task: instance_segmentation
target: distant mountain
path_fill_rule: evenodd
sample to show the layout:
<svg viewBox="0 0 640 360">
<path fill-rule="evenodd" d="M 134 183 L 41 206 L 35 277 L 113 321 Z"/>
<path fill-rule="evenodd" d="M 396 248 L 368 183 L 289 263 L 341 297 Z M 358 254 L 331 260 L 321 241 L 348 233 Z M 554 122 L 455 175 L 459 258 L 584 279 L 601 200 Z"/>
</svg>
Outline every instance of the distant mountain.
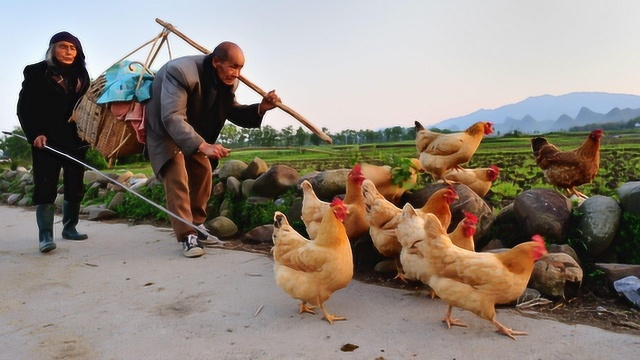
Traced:
<svg viewBox="0 0 640 360">
<path fill-rule="evenodd" d="M 433 127 L 455 131 L 463 130 L 478 121 L 492 121 L 496 130 L 504 134 L 516 130 L 527 133 L 567 130 L 573 126 L 579 126 L 594 123 L 603 123 L 625 121 L 640 116 L 640 95 L 617 94 L 598 92 L 577 92 L 558 96 L 546 95 L 531 97 L 517 103 L 507 105 L 491 110 L 482 109 L 465 116 L 448 119 L 433 125 Z"/>
</svg>

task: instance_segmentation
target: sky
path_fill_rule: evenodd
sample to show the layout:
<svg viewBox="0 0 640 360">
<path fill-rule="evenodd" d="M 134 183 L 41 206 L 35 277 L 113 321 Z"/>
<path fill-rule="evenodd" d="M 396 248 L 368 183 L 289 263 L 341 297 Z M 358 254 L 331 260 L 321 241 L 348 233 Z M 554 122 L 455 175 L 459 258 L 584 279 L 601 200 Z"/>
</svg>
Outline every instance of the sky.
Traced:
<svg viewBox="0 0 640 360">
<path fill-rule="evenodd" d="M 336 133 L 347 129 L 362 130 L 397 126 L 411 127 L 416 120 L 427 126 L 482 109 L 493 109 L 544 94 L 561 95 L 572 92 L 604 92 L 640 95 L 640 50 L 638 46 L 639 0 L 482 0 L 401 0 L 393 1 L 363 0 L 238 0 L 234 1 L 192 0 L 78 1 L 8 0 L 0 14 L 0 26 L 5 74 L 0 85 L 0 130 L 10 131 L 17 126 L 16 105 L 25 66 L 43 60 L 50 36 L 59 31 L 69 31 L 82 41 L 90 75 L 95 78 L 123 57 L 159 34 L 163 28 L 154 21 L 157 17 L 171 24 L 197 43 L 210 50 L 222 41 L 233 41 L 242 47 L 246 60 L 242 75 L 266 91 L 275 89 L 284 104 L 298 112 L 317 127 Z M 169 36 L 170 54 L 165 46 L 151 67 L 155 70 L 172 58 L 200 53 L 173 34 Z M 267 113 L 263 123 L 279 130 L 290 125 L 296 130 L 301 124 L 279 108 Z M 255 103 L 261 99 L 256 93 L 241 84 L 236 97 L 240 103 Z M 128 59 L 144 61 L 151 48 L 146 47 Z"/>
</svg>

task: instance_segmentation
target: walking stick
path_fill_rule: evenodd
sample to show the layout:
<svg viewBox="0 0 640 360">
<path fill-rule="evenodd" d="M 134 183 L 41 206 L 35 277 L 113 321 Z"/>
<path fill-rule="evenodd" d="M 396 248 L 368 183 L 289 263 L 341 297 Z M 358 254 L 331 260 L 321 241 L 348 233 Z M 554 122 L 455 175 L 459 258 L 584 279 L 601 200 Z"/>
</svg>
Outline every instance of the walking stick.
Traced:
<svg viewBox="0 0 640 360">
<path fill-rule="evenodd" d="M 332 144 L 332 139 L 304 117 L 286 105 L 280 102 L 276 102 L 275 105 L 293 117 L 304 125 L 324 141 L 329 144 Z M 204 54 L 209 54 L 210 51 L 192 40 L 178 30 L 171 24 L 164 21 L 156 17 L 156 22 L 161 25 L 167 30 L 175 34 L 189 44 Z M 241 75 L 239 75 L 238 79 L 250 88 L 259 94 L 264 98 L 268 93 Z"/>
<path fill-rule="evenodd" d="M 215 236 L 211 235 L 205 227 L 200 228 L 162 206 L 146 198 L 140 194 L 122 184 L 106 175 L 95 168 L 77 159 L 70 155 L 49 146 L 45 144 L 44 148 L 49 151 L 62 156 L 73 161 L 78 164 L 87 168 L 93 171 L 110 182 L 122 188 L 168 215 L 179 221 L 180 221 L 196 230 L 198 232 L 204 232 L 209 237 L 217 239 Z M 28 142 L 27 137 L 11 132 L 3 131 L 1 132 L 7 135 L 12 135 L 20 138 Z M 216 242 L 207 243 L 207 246 L 212 246 L 223 245 L 222 241 L 219 240 Z"/>
</svg>

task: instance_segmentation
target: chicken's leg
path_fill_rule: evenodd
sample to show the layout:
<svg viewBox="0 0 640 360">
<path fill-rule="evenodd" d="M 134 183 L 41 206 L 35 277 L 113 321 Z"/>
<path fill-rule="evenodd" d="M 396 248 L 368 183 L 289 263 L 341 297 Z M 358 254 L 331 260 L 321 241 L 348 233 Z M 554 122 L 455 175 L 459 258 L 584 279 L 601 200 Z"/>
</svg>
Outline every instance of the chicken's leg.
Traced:
<svg viewBox="0 0 640 360">
<path fill-rule="evenodd" d="M 311 305 L 308 306 L 306 302 L 302 301 L 299 306 L 299 314 L 306 313 L 315 314 L 315 312 L 313 310 L 315 307 Z"/>
<path fill-rule="evenodd" d="M 395 279 L 399 279 L 404 282 L 406 283 L 408 282 L 406 277 L 405 277 L 403 268 L 399 256 L 397 256 L 394 258 L 397 270 L 397 275 L 393 278 Z"/>
<path fill-rule="evenodd" d="M 346 319 L 346 317 L 338 316 L 329 314 L 324 305 L 325 304 L 321 304 L 320 306 L 322 310 L 324 315 L 324 319 L 325 319 L 331 324 L 333 324 L 334 321 L 345 321 Z"/>
<path fill-rule="evenodd" d="M 459 320 L 457 319 L 452 319 L 451 316 L 452 311 L 452 307 L 453 306 L 449 305 L 445 317 L 442 321 L 442 322 L 446 323 L 449 329 L 451 329 L 451 326 L 454 326 L 467 327 L 467 325 L 463 323 L 459 322 Z"/>
<path fill-rule="evenodd" d="M 493 324 L 498 328 L 498 332 L 509 337 L 514 340 L 516 340 L 517 339 L 513 336 L 523 335 L 527 335 L 529 334 L 525 332 L 517 331 L 513 330 L 506 327 L 494 319 L 495 320 L 491 320 L 492 324 Z"/>
</svg>

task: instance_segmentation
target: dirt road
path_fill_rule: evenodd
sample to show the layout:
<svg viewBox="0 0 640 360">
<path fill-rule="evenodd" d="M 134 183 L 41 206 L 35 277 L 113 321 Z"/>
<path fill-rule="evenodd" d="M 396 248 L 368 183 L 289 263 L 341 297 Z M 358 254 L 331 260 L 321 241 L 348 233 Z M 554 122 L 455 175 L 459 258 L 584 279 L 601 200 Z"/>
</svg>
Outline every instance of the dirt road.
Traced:
<svg viewBox="0 0 640 360">
<path fill-rule="evenodd" d="M 640 351 L 640 337 L 609 332 L 593 327 L 568 325 L 548 320 L 537 320 L 524 317 L 513 310 L 498 310 L 498 320 L 506 325 L 530 334 L 515 341 L 497 334 L 491 324 L 468 312 L 455 309 L 453 314 L 471 327 L 448 329 L 440 322 L 446 309 L 445 303 L 404 291 L 352 281 L 347 288 L 336 293 L 326 304 L 331 312 L 348 317 L 347 321 L 330 325 L 318 315 L 297 315 L 297 302 L 286 295 L 274 283 L 271 259 L 264 255 L 220 249 L 207 249 L 206 255 L 197 259 L 184 258 L 168 230 L 145 225 L 133 226 L 82 221 L 78 229 L 91 235 L 88 241 L 74 242 L 60 239 L 60 216 L 56 217 L 56 239 L 58 249 L 47 255 L 38 253 L 34 211 L 0 205 L 0 359 L 392 359 L 588 359 L 635 358 Z M 352 344 L 353 351 L 342 351 L 345 344 Z"/>
</svg>

